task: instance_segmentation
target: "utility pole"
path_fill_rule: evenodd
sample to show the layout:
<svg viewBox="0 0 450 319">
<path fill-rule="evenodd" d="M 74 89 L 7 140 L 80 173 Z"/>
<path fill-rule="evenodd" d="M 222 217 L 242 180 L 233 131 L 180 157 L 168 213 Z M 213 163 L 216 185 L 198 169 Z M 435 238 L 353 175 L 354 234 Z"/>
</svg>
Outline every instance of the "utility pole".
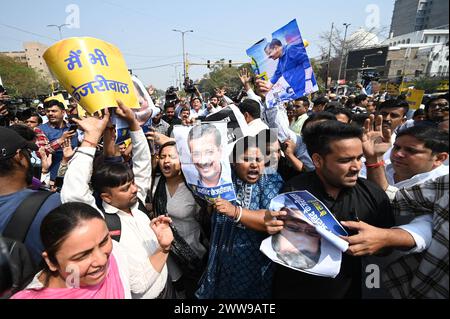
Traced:
<svg viewBox="0 0 450 319">
<path fill-rule="evenodd" d="M 47 27 L 54 27 L 58 28 L 60 37 L 60 40 L 62 40 L 62 33 L 61 29 L 65 26 L 71 26 L 68 24 L 63 24 L 61 25 L 47 25 Z"/>
<path fill-rule="evenodd" d="M 342 47 L 341 59 L 340 64 L 338 76 L 338 82 L 341 78 L 341 74 L 343 62 L 345 56 L 346 42 L 347 33 L 348 27 L 352 24 L 347 23 L 343 23 L 344 27 L 345 25 L 344 41 Z M 346 77 L 345 72 L 344 71 L 344 81 Z"/>
<path fill-rule="evenodd" d="M 326 76 L 325 85 L 326 89 L 328 89 L 328 81 L 330 74 L 331 53 L 332 45 L 332 38 L 334 26 L 334 22 L 333 21 L 331 28 L 329 40 L 329 45 L 328 60 Z"/>
<path fill-rule="evenodd" d="M 182 40 L 183 58 L 183 63 L 184 73 L 183 71 L 184 77 L 184 81 L 186 80 L 187 76 L 186 61 L 185 44 L 185 34 L 187 33 L 191 33 L 195 32 L 192 30 L 180 31 L 182 30 L 173 29 L 172 31 L 181 33 L 182 35 Z"/>
</svg>

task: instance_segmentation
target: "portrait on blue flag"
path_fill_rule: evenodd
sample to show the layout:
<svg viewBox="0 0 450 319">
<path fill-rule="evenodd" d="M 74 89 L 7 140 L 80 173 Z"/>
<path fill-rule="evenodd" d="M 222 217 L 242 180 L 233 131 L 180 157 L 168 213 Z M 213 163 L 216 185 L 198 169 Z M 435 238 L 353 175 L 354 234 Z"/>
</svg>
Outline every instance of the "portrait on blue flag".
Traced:
<svg viewBox="0 0 450 319">
<path fill-rule="evenodd" d="M 252 63 L 253 69 L 259 78 L 267 81 L 271 89 L 266 98 L 268 102 L 268 108 L 271 108 L 283 102 L 293 100 L 318 91 L 318 87 L 306 49 L 297 24 L 297 20 L 294 20 L 282 28 L 274 32 L 270 41 L 263 39 L 247 50 L 247 54 L 252 58 Z"/>
</svg>

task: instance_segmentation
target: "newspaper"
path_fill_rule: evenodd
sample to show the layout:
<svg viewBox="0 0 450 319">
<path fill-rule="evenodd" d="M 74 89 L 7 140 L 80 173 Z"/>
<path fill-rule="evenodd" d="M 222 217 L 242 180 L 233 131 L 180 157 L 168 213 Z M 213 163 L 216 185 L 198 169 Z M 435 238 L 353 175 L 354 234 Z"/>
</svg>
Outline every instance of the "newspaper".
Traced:
<svg viewBox="0 0 450 319">
<path fill-rule="evenodd" d="M 261 245 L 261 251 L 273 261 L 292 269 L 314 275 L 334 278 L 339 274 L 342 260 L 342 253 L 348 250 L 348 243 L 338 236 L 349 236 L 346 231 L 324 204 L 307 191 L 298 191 L 279 195 L 273 199 L 269 209 L 273 211 L 284 211 L 288 214 L 282 218 L 285 224 L 284 229 L 279 233 L 264 240 Z"/>
</svg>

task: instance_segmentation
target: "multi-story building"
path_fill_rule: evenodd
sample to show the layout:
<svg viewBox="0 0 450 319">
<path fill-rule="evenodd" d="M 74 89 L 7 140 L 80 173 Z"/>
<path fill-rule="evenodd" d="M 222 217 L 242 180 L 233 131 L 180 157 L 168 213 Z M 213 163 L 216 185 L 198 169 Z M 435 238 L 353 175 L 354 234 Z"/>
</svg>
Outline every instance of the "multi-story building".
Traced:
<svg viewBox="0 0 450 319">
<path fill-rule="evenodd" d="M 396 0 L 392 20 L 390 33 L 392 37 L 397 37 L 397 36 L 427 29 L 444 28 L 448 29 L 449 21 L 449 0 Z"/>
<path fill-rule="evenodd" d="M 43 58 L 44 53 L 48 47 L 38 42 L 25 42 L 23 45 L 25 51 L 18 51 L 0 52 L 0 53 L 10 57 L 14 59 L 19 62 L 26 64 L 37 71 L 45 78 L 51 80 L 52 78 L 51 74 Z"/>
<path fill-rule="evenodd" d="M 432 77 L 442 77 L 448 75 L 449 63 L 449 49 L 448 45 L 449 39 L 449 29 L 432 29 L 413 32 L 390 38 L 383 43 L 389 46 L 389 53 L 387 59 L 387 63 L 388 77 L 393 77 L 402 75 L 410 78 L 423 76 Z"/>
</svg>

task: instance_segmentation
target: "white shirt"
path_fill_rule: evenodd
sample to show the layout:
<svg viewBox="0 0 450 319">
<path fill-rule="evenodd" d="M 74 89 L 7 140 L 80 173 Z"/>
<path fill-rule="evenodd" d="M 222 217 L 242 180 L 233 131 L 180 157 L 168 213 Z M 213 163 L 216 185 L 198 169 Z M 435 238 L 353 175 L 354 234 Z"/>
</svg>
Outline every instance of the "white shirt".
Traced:
<svg viewBox="0 0 450 319">
<path fill-rule="evenodd" d="M 132 297 L 147 299 L 156 298 L 164 288 L 167 280 L 167 268 L 165 265 L 160 274 L 152 266 L 149 259 L 156 251 L 160 247 L 154 233 L 150 227 L 150 221 L 146 215 L 138 209 L 138 204 L 131 208 L 132 216 L 104 202 L 103 207 L 108 214 L 118 214 L 121 222 L 122 231 L 120 243 L 127 255 L 130 272 L 130 282 Z M 103 215 L 101 211 L 97 208 L 95 200 L 89 187 L 89 183 L 92 175 L 95 148 L 85 147 L 80 147 L 72 159 L 65 176 L 64 183 L 61 193 L 61 203 L 74 202 L 83 202 L 95 208 Z M 130 133 L 133 146 L 133 171 L 138 189 L 138 197 L 144 201 L 151 184 L 151 157 L 146 138 L 142 130 Z"/>
<path fill-rule="evenodd" d="M 248 136 L 255 136 L 259 133 L 264 130 L 268 130 L 270 128 L 260 119 L 256 119 L 249 123 L 248 124 L 248 128 L 247 132 Z"/>
<path fill-rule="evenodd" d="M 408 188 L 445 175 L 449 174 L 449 170 L 448 166 L 442 165 L 429 172 L 418 174 L 409 179 L 396 183 L 395 184 L 394 176 L 395 172 L 392 163 L 386 167 L 386 176 L 389 186 L 386 192 L 390 199 L 393 200 L 398 190 L 402 188 Z M 407 253 L 418 253 L 427 249 L 431 243 L 432 237 L 432 214 L 428 214 L 414 218 L 410 223 L 397 227 L 406 231 L 413 237 L 416 243 L 416 247 Z"/>
</svg>

